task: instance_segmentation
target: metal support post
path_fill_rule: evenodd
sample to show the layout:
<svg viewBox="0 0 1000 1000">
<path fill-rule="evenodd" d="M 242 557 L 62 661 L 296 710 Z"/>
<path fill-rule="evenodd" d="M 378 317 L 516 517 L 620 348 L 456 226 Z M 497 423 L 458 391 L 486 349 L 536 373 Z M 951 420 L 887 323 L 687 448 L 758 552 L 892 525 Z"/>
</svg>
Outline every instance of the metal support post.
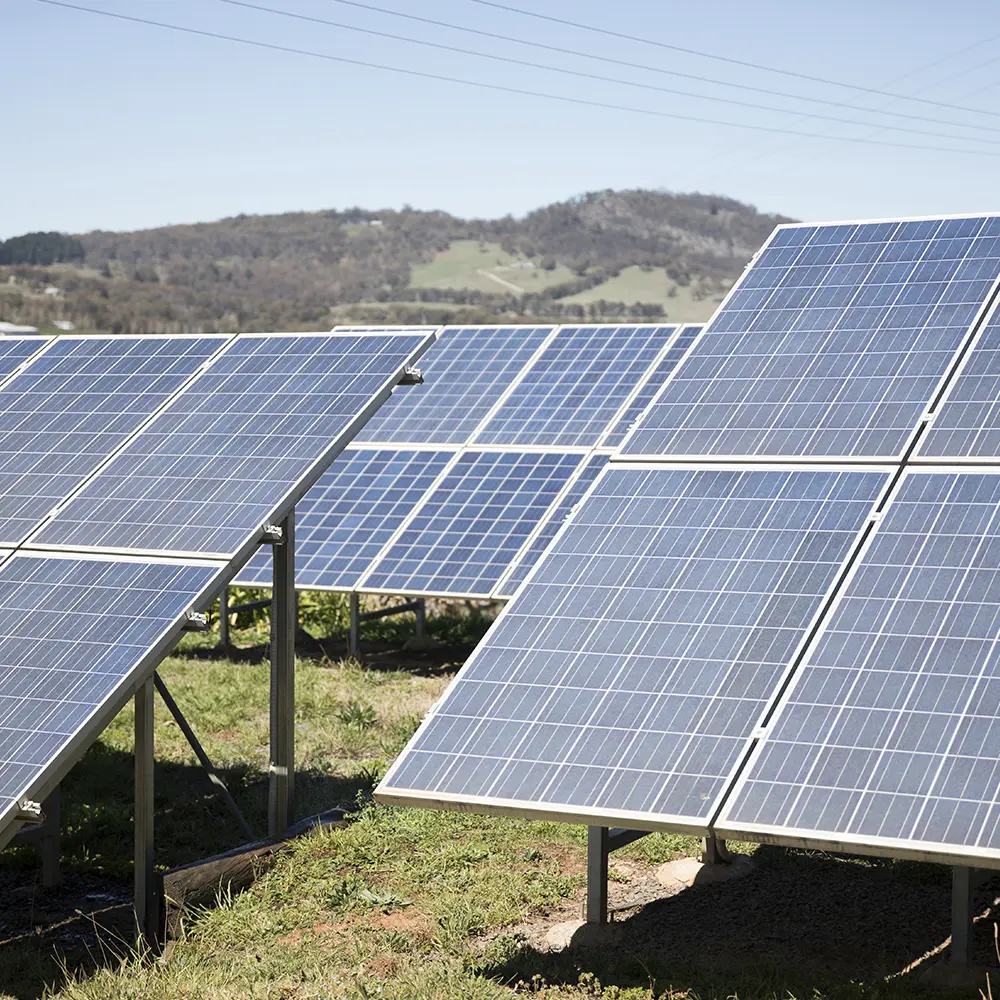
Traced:
<svg viewBox="0 0 1000 1000">
<path fill-rule="evenodd" d="M 46 833 L 38 839 L 37 849 L 41 862 L 43 887 L 52 888 L 61 883 L 60 858 L 60 789 L 58 785 L 42 803 L 42 809 L 45 816 Z"/>
<path fill-rule="evenodd" d="M 360 610 L 360 597 L 355 591 L 349 595 L 349 619 L 348 642 L 348 656 L 357 657 L 360 652 L 360 625 L 361 621 Z"/>
<path fill-rule="evenodd" d="M 425 599 L 421 598 L 416 601 L 415 613 L 416 617 L 415 636 L 422 637 L 426 635 L 426 603 Z"/>
<path fill-rule="evenodd" d="M 210 759 L 158 673 L 154 673 L 154 684 L 164 703 L 184 735 L 206 773 L 210 781 L 216 788 L 240 826 L 243 833 L 250 841 L 254 841 L 256 837 L 225 783 L 214 767 Z"/>
<path fill-rule="evenodd" d="M 292 821 L 294 784 L 294 654 L 296 599 L 294 583 L 294 510 L 282 524 L 282 541 L 273 547 L 273 576 L 270 651 L 271 658 L 269 812 L 268 831 L 270 836 L 280 836 Z"/>
<path fill-rule="evenodd" d="M 592 826 L 588 828 L 587 897 L 586 912 L 586 921 L 590 924 L 606 924 L 608 920 L 608 858 L 610 853 L 648 835 L 648 831 L 644 831 Z"/>
<path fill-rule="evenodd" d="M 140 943 L 153 947 L 159 942 L 161 930 L 160 910 L 162 898 L 157 881 L 154 863 L 154 683 L 151 677 L 140 686 L 135 696 L 135 805 L 134 904 Z"/>
<path fill-rule="evenodd" d="M 608 880 L 609 828 L 591 825 L 588 830 L 586 922 L 590 924 L 606 924 L 608 920 Z"/>
<path fill-rule="evenodd" d="M 219 598 L 220 643 L 223 648 L 229 648 L 230 644 L 230 631 L 228 586 L 223 588 Z"/>
<path fill-rule="evenodd" d="M 951 964 L 965 966 L 971 963 L 972 953 L 973 913 L 972 909 L 973 869 L 966 867 L 955 866 L 953 870 L 952 887 L 952 929 L 950 953 L 949 959 Z"/>
<path fill-rule="evenodd" d="M 702 840 L 702 862 L 705 864 L 728 864 L 732 863 L 732 858 L 727 849 L 725 840 L 717 838 L 715 834 L 710 834 Z"/>
</svg>

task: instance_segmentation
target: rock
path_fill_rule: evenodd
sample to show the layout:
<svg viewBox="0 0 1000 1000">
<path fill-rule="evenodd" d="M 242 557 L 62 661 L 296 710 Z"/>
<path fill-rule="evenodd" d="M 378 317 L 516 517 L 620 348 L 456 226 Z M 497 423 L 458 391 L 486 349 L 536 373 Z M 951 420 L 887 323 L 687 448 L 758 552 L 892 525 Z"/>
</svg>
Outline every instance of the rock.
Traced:
<svg viewBox="0 0 1000 1000">
<path fill-rule="evenodd" d="M 754 862 L 750 856 L 734 853 L 732 862 L 724 864 L 706 864 L 695 858 L 684 858 L 661 865 L 655 870 L 655 877 L 665 887 L 675 892 L 697 885 L 702 885 L 725 881 L 745 875 L 754 870 Z"/>
</svg>

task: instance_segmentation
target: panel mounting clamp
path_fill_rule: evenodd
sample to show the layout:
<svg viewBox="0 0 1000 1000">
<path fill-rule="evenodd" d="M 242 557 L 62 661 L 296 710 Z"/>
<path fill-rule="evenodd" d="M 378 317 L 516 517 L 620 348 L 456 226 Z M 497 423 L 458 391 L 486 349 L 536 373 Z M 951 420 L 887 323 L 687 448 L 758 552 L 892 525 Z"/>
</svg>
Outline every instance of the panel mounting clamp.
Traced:
<svg viewBox="0 0 1000 1000">
<path fill-rule="evenodd" d="M 190 610 L 186 612 L 186 619 L 182 630 L 188 632 L 207 632 L 209 629 L 209 619 L 207 613 L 201 613 Z"/>
<path fill-rule="evenodd" d="M 408 366 L 404 371 L 399 382 L 400 385 L 410 385 L 423 384 L 424 378 L 422 370 L 412 366 Z"/>
<path fill-rule="evenodd" d="M 18 804 L 16 816 L 16 820 L 26 824 L 41 824 L 44 818 L 41 803 L 28 799 L 23 799 Z"/>
<path fill-rule="evenodd" d="M 272 524 L 264 524 L 262 530 L 263 532 L 262 543 L 271 544 L 273 545 L 282 543 L 284 539 L 284 534 L 281 526 Z"/>
</svg>

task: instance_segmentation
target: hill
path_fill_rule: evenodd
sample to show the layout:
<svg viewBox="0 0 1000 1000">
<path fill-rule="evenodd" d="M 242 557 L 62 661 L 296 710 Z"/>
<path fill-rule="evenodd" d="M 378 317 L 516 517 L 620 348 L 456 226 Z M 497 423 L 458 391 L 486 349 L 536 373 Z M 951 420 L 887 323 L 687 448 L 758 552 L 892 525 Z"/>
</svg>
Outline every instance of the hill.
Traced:
<svg viewBox="0 0 1000 1000">
<path fill-rule="evenodd" d="M 520 219 L 466 220 L 438 211 L 326 211 L 265 216 L 242 215 L 213 222 L 120 233 L 97 231 L 66 239 L 62 258 L 52 234 L 31 234 L 18 240 L 44 238 L 49 254 L 0 266 L 0 319 L 45 327 L 67 320 L 79 329 L 163 333 L 282 329 L 325 329 L 337 322 L 481 322 L 535 318 L 570 319 L 667 318 L 676 320 L 705 319 L 777 222 L 788 221 L 727 198 L 634 190 L 597 192 L 541 208 Z"/>
</svg>

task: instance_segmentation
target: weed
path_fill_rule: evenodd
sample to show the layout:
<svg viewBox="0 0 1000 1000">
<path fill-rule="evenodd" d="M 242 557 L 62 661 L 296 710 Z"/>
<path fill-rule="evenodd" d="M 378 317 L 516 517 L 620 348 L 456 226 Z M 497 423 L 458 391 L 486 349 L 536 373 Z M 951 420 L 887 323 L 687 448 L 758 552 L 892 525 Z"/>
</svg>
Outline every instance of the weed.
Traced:
<svg viewBox="0 0 1000 1000">
<path fill-rule="evenodd" d="M 378 721 L 377 713 L 373 707 L 357 699 L 353 699 L 337 707 L 335 714 L 336 718 L 347 727 L 358 730 L 365 730 L 370 729 L 376 725 Z"/>
</svg>

